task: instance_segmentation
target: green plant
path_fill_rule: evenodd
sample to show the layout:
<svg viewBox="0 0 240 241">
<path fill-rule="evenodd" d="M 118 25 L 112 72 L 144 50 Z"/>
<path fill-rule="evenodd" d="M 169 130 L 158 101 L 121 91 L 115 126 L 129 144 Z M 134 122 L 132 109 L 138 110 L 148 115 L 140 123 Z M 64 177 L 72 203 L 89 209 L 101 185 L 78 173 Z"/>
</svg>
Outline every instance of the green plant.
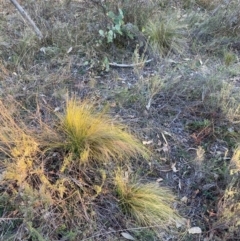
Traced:
<svg viewBox="0 0 240 241">
<path fill-rule="evenodd" d="M 207 119 L 203 119 L 205 120 L 198 121 L 194 121 L 190 123 L 189 123 L 187 127 L 192 130 L 196 130 L 204 128 L 211 126 L 211 121 Z"/>
<path fill-rule="evenodd" d="M 112 43 L 119 33 L 119 35 L 121 35 L 123 34 L 122 30 L 123 24 L 124 26 L 124 20 L 123 22 L 124 17 L 123 12 L 121 9 L 118 9 L 119 13 L 120 14 L 116 15 L 111 11 L 108 12 L 107 15 L 110 20 L 111 24 L 108 26 L 106 31 L 102 30 L 103 29 L 99 30 L 99 32 L 100 36 L 108 42 L 106 43 Z M 102 43 L 101 39 L 100 42 L 101 43 Z"/>
<path fill-rule="evenodd" d="M 233 63 L 236 59 L 236 57 L 234 53 L 230 51 L 224 51 L 224 57 L 223 55 L 224 59 L 224 62 L 226 66 L 228 66 Z"/>
<path fill-rule="evenodd" d="M 121 9 L 123 13 L 124 17 L 124 22 L 127 23 L 133 24 L 141 30 L 144 26 L 146 22 L 146 19 L 151 19 L 154 15 L 158 15 L 158 10 L 160 10 L 162 6 L 160 5 L 165 5 L 162 0 L 161 1 L 157 0 L 146 1 L 138 0 L 127 0 L 119 1 L 105 0 L 100 3 L 98 3 L 92 1 L 98 8 L 98 12 L 100 8 L 104 13 L 105 14 L 109 12 L 110 11 L 114 11 L 117 9 Z M 101 8 L 98 7 L 100 6 Z"/>
<path fill-rule="evenodd" d="M 121 206 L 124 212 L 134 218 L 139 224 L 146 225 L 162 225 L 162 227 L 166 227 L 165 225 L 169 223 L 173 223 L 179 218 L 175 210 L 171 206 L 174 201 L 174 197 L 170 191 L 164 188 L 160 187 L 155 183 L 142 184 L 138 182 L 131 182 L 128 178 L 123 176 L 121 171 L 117 170 L 115 177 L 115 182 L 117 194 Z"/>
<path fill-rule="evenodd" d="M 109 70 L 109 66 L 110 68 L 109 63 L 109 59 L 105 56 L 102 62 L 102 70 L 104 70 L 108 72 Z"/>
</svg>

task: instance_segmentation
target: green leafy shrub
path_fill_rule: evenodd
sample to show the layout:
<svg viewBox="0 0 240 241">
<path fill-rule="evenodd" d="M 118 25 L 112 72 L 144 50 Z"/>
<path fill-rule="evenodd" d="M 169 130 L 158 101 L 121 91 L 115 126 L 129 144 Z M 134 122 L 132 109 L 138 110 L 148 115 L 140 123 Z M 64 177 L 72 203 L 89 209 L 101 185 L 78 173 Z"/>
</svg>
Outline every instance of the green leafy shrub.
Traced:
<svg viewBox="0 0 240 241">
<path fill-rule="evenodd" d="M 124 20 L 124 16 L 123 13 L 121 9 L 118 9 L 119 13 L 120 14 L 116 15 L 111 11 L 108 12 L 107 15 L 111 21 L 111 25 L 109 26 L 107 26 L 107 31 L 101 30 L 99 30 L 99 33 L 102 38 L 103 36 L 103 39 L 106 39 L 107 43 L 112 43 L 117 36 L 119 33 L 119 35 L 123 35 L 123 31 L 122 30 L 124 23 L 123 18 Z"/>
</svg>

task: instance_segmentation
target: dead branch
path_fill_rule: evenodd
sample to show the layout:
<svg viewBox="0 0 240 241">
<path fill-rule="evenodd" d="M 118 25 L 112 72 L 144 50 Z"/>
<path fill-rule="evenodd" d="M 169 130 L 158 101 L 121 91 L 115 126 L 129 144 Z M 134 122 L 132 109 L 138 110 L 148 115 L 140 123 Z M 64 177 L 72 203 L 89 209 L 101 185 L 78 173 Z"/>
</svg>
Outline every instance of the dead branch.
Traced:
<svg viewBox="0 0 240 241">
<path fill-rule="evenodd" d="M 132 68 L 138 66 L 140 66 L 147 63 L 151 62 L 153 59 L 150 59 L 143 62 L 134 64 L 121 64 L 113 63 L 109 63 L 109 66 L 115 67 L 128 68 Z"/>
<path fill-rule="evenodd" d="M 32 27 L 36 34 L 40 40 L 44 37 L 43 36 L 41 32 L 34 22 L 30 17 L 27 12 L 26 12 L 16 0 L 10 0 L 11 2 L 16 8 L 22 16 Z"/>
</svg>

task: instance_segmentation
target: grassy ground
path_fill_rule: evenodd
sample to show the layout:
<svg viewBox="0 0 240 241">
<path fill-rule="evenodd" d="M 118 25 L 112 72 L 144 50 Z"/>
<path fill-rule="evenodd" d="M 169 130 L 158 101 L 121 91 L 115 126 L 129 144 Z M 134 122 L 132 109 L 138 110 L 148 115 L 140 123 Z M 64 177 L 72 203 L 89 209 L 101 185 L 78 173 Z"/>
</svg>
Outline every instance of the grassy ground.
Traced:
<svg viewBox="0 0 240 241">
<path fill-rule="evenodd" d="M 0 240 L 139 240 L 144 241 L 167 240 L 238 240 L 240 236 L 239 220 L 240 210 L 239 183 L 240 161 L 240 43 L 238 37 L 240 33 L 239 1 L 177 0 L 168 1 L 162 0 L 144 1 L 140 0 L 68 1 L 19 1 L 43 34 L 43 38 L 39 39 L 10 2 L 3 0 L 0 9 L 0 224 Z"/>
</svg>

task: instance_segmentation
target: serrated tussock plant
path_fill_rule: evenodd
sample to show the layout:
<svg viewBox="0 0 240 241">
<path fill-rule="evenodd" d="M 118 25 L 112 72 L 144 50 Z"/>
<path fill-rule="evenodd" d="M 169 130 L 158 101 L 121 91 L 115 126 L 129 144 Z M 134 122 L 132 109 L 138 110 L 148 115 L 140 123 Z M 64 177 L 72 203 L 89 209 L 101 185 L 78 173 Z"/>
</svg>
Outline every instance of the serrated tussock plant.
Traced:
<svg viewBox="0 0 240 241">
<path fill-rule="evenodd" d="M 61 127 L 66 136 L 66 141 L 63 145 L 66 150 L 77 155 L 80 159 L 80 163 L 86 163 L 90 161 L 108 162 L 111 160 L 124 160 L 141 155 L 146 158 L 148 158 L 148 151 L 139 141 L 125 130 L 125 126 L 114 121 L 103 112 L 96 112 L 93 104 L 86 100 L 81 102 L 79 102 L 74 99 L 70 99 L 67 103 L 65 115 L 62 118 L 62 122 Z"/>
<path fill-rule="evenodd" d="M 165 188 L 159 187 L 159 183 L 152 183 L 142 184 L 136 181 L 132 182 L 123 177 L 122 172 L 118 170 L 115 176 L 115 182 L 117 195 L 119 199 L 119 202 L 124 212 L 128 215 L 134 218 L 139 224 L 144 225 L 159 225 L 163 227 L 170 224 L 180 218 L 177 213 L 171 206 L 175 199 L 171 191 Z"/>
</svg>

